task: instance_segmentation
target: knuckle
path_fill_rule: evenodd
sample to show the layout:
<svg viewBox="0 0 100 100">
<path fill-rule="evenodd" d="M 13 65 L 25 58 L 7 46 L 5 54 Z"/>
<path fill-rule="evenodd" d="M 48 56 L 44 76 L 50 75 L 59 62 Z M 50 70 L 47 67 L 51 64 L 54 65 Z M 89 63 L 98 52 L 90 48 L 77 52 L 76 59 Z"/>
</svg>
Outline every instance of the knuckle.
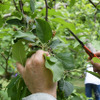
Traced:
<svg viewBox="0 0 100 100">
<path fill-rule="evenodd" d="M 36 65 L 40 65 L 41 62 L 40 61 L 38 57 L 35 57 L 33 61 L 34 64 Z"/>
<path fill-rule="evenodd" d="M 41 55 L 45 52 L 43 50 L 39 50 L 35 53 L 38 55 Z"/>
<path fill-rule="evenodd" d="M 31 69 L 31 61 L 28 61 L 26 64 L 26 68 L 29 69 Z"/>
</svg>

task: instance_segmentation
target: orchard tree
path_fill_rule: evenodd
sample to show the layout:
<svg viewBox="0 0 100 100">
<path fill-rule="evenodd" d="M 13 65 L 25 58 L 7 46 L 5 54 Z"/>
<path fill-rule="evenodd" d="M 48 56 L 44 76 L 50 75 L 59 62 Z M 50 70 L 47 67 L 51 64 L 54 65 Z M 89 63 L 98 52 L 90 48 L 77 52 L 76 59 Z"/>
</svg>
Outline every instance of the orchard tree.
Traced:
<svg viewBox="0 0 100 100">
<path fill-rule="evenodd" d="M 0 87 L 1 89 L 0 93 L 0 97 L 4 100 L 9 98 L 9 100 L 20 100 L 24 97 L 30 94 L 22 78 L 18 72 L 17 73 L 15 62 L 19 62 L 23 65 L 25 65 L 25 62 L 27 58 L 28 58 L 34 53 L 38 50 L 41 49 L 49 52 L 51 56 L 49 57 L 48 57 L 44 55 L 46 61 L 45 62 L 45 67 L 52 71 L 53 77 L 53 81 L 56 82 L 58 81 L 58 96 L 58 100 L 86 100 L 86 98 L 84 94 L 79 94 L 72 90 L 74 89 L 72 84 L 67 79 L 71 78 L 76 75 L 81 76 L 86 66 L 88 57 L 85 52 L 81 47 L 80 45 L 70 33 L 69 29 L 78 36 L 80 40 L 81 40 L 86 44 L 88 43 L 89 48 L 91 48 L 90 42 L 96 50 L 100 50 L 99 43 L 100 45 L 100 41 L 98 41 L 100 38 L 99 33 L 100 35 L 100 1 L 98 0 L 63 0 L 0 0 L 0 78 L 2 79 L 0 83 Z M 7 84 L 6 91 L 4 93 L 4 89 Z M 6 82 L 6 85 L 3 85 L 2 82 Z M 94 74 L 96 73 L 91 73 Z M 8 93 L 8 98 L 7 96 Z"/>
</svg>

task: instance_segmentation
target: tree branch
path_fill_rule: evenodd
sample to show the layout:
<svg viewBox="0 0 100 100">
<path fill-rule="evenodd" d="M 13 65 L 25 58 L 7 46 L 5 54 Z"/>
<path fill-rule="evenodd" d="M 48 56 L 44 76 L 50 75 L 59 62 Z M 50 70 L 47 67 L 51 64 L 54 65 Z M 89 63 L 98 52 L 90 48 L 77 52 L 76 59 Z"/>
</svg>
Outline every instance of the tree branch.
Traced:
<svg viewBox="0 0 100 100">
<path fill-rule="evenodd" d="M 97 12 L 96 10 L 94 17 L 94 22 L 96 22 L 96 18 Z"/>
<path fill-rule="evenodd" d="M 22 0 L 19 0 L 19 3 L 20 9 L 22 13 L 23 14 L 24 14 L 23 5 L 23 4 Z"/>
<path fill-rule="evenodd" d="M 96 5 L 90 0 L 89 1 L 96 9 Z"/>
<path fill-rule="evenodd" d="M 1 53 L 1 56 L 6 60 L 8 59 Z"/>
<path fill-rule="evenodd" d="M 3 64 L 0 64 L 0 65 L 5 71 L 5 67 L 4 69 Z"/>
<path fill-rule="evenodd" d="M 45 0 L 46 12 L 45 20 L 48 21 L 48 7 L 47 0 Z"/>
<path fill-rule="evenodd" d="M 15 0 L 13 0 L 14 5 L 17 11 L 19 11 L 19 10 L 16 4 Z"/>
</svg>

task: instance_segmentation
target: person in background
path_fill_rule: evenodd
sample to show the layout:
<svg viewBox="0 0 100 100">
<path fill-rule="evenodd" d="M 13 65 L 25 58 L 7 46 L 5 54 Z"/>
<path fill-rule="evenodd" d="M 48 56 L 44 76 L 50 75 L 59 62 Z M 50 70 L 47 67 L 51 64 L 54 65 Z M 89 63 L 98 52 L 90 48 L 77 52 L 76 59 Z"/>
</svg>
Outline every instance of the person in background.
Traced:
<svg viewBox="0 0 100 100">
<path fill-rule="evenodd" d="M 86 74 L 85 81 L 85 92 L 86 96 L 90 99 L 87 100 L 94 100 L 92 99 L 93 95 L 92 97 L 92 90 L 95 96 L 95 100 L 100 100 L 100 79 L 91 74 L 87 72 L 84 74 Z M 87 67 L 87 71 L 92 71 L 93 73 L 93 65 L 88 64 Z"/>
</svg>

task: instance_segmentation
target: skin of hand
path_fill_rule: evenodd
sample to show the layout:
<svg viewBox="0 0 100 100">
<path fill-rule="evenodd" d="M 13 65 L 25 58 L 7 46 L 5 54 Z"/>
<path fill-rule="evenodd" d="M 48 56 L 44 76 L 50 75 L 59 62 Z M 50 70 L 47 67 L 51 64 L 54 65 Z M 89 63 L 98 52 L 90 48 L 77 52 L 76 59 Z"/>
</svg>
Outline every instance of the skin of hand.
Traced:
<svg viewBox="0 0 100 100">
<path fill-rule="evenodd" d="M 43 55 L 45 52 L 46 56 L 50 56 L 49 53 L 42 50 L 39 50 L 28 59 L 27 60 L 24 68 L 20 63 L 16 63 L 17 69 L 23 78 L 25 83 L 29 90 L 32 94 L 41 92 L 43 93 L 47 93 L 55 97 L 56 99 L 56 93 L 57 83 L 54 83 L 53 80 L 53 75 L 51 71 L 45 67 L 45 60 Z"/>
<path fill-rule="evenodd" d="M 91 65 L 92 63 L 94 72 L 98 72 L 100 75 L 100 64 L 98 63 L 94 63 L 91 59 Z M 99 57 L 100 57 L 100 52 L 96 52 L 95 54 Z"/>
</svg>

